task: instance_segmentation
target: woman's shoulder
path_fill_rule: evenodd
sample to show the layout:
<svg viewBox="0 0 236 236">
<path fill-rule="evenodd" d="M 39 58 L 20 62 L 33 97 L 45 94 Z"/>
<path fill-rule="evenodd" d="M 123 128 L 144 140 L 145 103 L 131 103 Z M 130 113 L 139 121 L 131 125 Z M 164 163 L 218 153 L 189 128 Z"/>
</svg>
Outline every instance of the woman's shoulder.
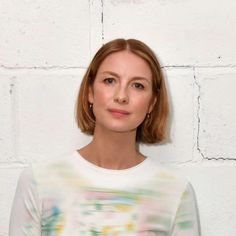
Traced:
<svg viewBox="0 0 236 236">
<path fill-rule="evenodd" d="M 57 168 L 61 166 L 67 166 L 71 164 L 75 154 L 75 151 L 71 150 L 73 151 L 69 151 L 57 154 L 52 155 L 47 157 L 46 160 L 40 163 L 35 163 L 35 167 L 36 166 L 43 168 Z M 45 158 L 43 159 L 45 160 Z"/>
<path fill-rule="evenodd" d="M 189 181 L 186 176 L 177 169 L 170 165 L 159 163 L 152 158 L 150 158 L 150 166 L 152 169 L 153 174 L 154 172 L 154 178 L 157 182 L 167 184 L 173 185 L 180 186 L 184 189 L 185 188 L 189 185 Z"/>
<path fill-rule="evenodd" d="M 72 172 L 72 165 L 71 161 L 73 156 L 73 152 L 69 152 L 58 155 L 50 156 L 46 158 L 47 160 L 43 162 L 38 162 L 30 163 L 28 166 L 24 168 L 20 176 L 20 178 L 25 180 L 37 182 L 43 181 L 47 181 L 61 177 L 66 176 L 66 172 L 68 174 Z"/>
</svg>

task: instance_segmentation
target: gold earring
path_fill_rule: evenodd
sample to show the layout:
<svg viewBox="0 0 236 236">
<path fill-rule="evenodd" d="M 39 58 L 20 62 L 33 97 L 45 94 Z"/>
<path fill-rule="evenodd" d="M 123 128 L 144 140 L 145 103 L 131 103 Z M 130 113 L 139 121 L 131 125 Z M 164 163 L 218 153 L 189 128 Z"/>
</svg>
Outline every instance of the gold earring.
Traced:
<svg viewBox="0 0 236 236">
<path fill-rule="evenodd" d="M 147 119 L 150 119 L 150 113 L 147 113 Z"/>
<path fill-rule="evenodd" d="M 93 106 L 94 105 L 90 103 L 89 106 L 90 110 L 92 110 Z"/>
</svg>

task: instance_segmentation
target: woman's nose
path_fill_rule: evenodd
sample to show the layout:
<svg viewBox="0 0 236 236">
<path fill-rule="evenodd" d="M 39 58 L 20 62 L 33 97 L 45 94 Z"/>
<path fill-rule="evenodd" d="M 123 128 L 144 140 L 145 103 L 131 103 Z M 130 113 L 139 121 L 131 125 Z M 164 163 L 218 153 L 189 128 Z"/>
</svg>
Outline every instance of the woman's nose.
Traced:
<svg viewBox="0 0 236 236">
<path fill-rule="evenodd" d="M 120 103 L 128 103 L 129 101 L 128 93 L 127 92 L 125 88 L 118 88 L 114 96 L 114 101 Z"/>
</svg>

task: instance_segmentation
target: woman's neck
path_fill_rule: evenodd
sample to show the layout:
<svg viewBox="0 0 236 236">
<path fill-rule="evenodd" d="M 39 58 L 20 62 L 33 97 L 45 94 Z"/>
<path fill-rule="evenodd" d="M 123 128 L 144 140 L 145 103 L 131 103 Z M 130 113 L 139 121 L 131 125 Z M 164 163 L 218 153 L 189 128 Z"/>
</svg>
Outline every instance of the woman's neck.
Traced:
<svg viewBox="0 0 236 236">
<path fill-rule="evenodd" d="M 79 153 L 87 160 L 98 166 L 109 169 L 124 169 L 129 168 L 138 164 L 144 160 L 145 158 L 138 150 L 135 139 L 136 135 L 136 130 L 128 132 L 100 132 L 96 131 L 94 134 L 94 137 L 91 143 L 79 150 Z"/>
</svg>

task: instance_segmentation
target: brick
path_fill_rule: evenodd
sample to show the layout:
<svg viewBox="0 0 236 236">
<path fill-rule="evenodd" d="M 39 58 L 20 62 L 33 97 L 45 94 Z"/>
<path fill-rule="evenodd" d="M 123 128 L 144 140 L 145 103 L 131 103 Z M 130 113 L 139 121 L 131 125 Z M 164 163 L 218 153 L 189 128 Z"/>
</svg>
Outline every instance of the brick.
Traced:
<svg viewBox="0 0 236 236">
<path fill-rule="evenodd" d="M 28 72 L 18 75 L 17 79 L 18 93 L 18 126 L 19 131 L 17 139 L 18 139 L 18 160 L 25 162 L 45 161 L 48 159 L 68 151 L 73 150 L 83 143 L 87 141 L 78 128 L 77 128 L 74 117 L 74 108 L 81 79 L 85 72 L 84 70 L 70 71 L 67 70 L 63 72 L 60 71 L 56 72 Z"/>
<path fill-rule="evenodd" d="M 90 50 L 91 54 L 90 55 L 90 59 L 92 59 L 92 58 L 98 49 L 102 46 L 103 42 L 103 11 L 102 7 L 103 7 L 102 1 L 89 1 L 90 3 L 90 42 L 91 40 Z"/>
<path fill-rule="evenodd" d="M 7 67 L 64 67 L 73 67 L 86 66 L 89 60 L 90 42 L 89 1 L 85 0 L 79 1 L 68 1 L 64 0 L 59 2 L 55 0 L 46 2 L 38 1 L 9 1 L 5 0 L 1 1 L 0 16 L 1 14 L 0 23 L 0 65 Z"/>
<path fill-rule="evenodd" d="M 204 68 L 196 70 L 196 77 L 198 81 L 200 90 L 200 105 L 199 116 L 200 120 L 199 133 L 199 147 L 205 158 L 225 159 L 229 158 L 236 159 L 236 147 L 233 142 L 236 138 L 236 123 L 235 125 L 236 109 L 235 103 L 236 97 L 235 89 L 236 83 L 235 79 L 236 73 L 236 68 Z"/>
<path fill-rule="evenodd" d="M 154 0 L 144 1 L 140 0 L 136 1 L 104 0 L 104 35 L 105 41 L 120 37 L 131 38 L 136 38 L 142 40 L 152 47 L 161 59 L 164 65 L 227 65 L 236 61 L 236 50 L 232 50 L 235 46 L 235 33 L 234 29 L 236 25 L 236 20 L 235 16 L 236 6 L 231 0 L 227 5 L 222 1 L 218 1 L 216 5 L 214 1 L 206 1 L 202 0 L 198 1 L 191 0 L 187 1 L 158 1 Z"/>
</svg>

